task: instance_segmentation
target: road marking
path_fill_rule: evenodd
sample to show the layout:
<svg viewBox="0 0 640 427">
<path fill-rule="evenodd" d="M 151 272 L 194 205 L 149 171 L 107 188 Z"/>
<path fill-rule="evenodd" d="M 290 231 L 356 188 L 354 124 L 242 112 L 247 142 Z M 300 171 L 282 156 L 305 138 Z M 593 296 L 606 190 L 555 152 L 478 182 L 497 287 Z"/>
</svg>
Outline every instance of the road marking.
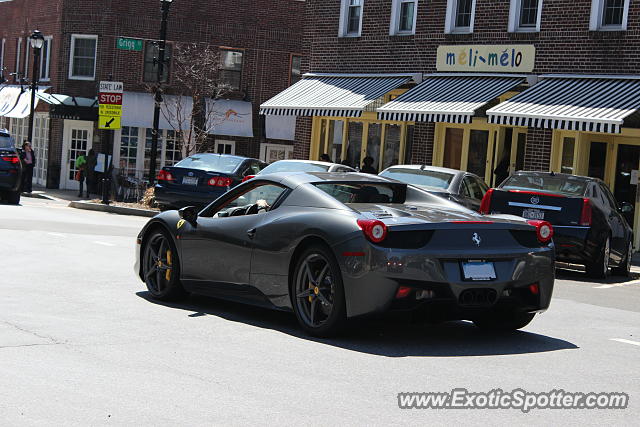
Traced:
<svg viewBox="0 0 640 427">
<path fill-rule="evenodd" d="M 640 280 L 633 280 L 635 281 L 623 282 L 625 283 L 611 284 L 607 284 L 594 287 L 594 289 L 607 289 L 617 287 L 622 287 L 630 285 L 635 285 L 640 284 Z"/>
<path fill-rule="evenodd" d="M 66 235 L 59 233 L 49 232 L 46 234 L 52 235 L 50 236 L 62 237 L 66 237 Z"/>
<path fill-rule="evenodd" d="M 610 340 L 619 342 L 633 345 L 640 346 L 640 342 L 624 339 L 614 338 L 612 339 L 610 339 Z"/>
<path fill-rule="evenodd" d="M 105 242 L 98 241 L 94 241 L 94 243 L 105 246 L 113 247 L 117 245 Z"/>
</svg>

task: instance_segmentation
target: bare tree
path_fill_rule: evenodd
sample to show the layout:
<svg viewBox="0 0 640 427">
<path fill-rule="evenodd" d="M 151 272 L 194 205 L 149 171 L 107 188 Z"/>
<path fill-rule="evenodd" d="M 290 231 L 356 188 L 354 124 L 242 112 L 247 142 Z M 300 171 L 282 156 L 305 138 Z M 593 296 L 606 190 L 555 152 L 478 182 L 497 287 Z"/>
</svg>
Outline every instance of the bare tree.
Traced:
<svg viewBox="0 0 640 427">
<path fill-rule="evenodd" d="M 221 84 L 219 78 L 221 66 L 220 55 L 218 49 L 207 44 L 191 43 L 175 45 L 170 69 L 172 82 L 171 86 L 163 90 L 163 102 L 161 108 L 161 112 L 164 118 L 179 136 L 178 140 L 181 148 L 185 148 L 186 155 L 210 150 L 208 134 L 221 119 L 216 117 L 213 108 L 207 108 L 207 99 L 215 99 L 228 92 L 228 88 Z M 148 87 L 149 92 L 155 93 L 155 87 Z"/>
</svg>

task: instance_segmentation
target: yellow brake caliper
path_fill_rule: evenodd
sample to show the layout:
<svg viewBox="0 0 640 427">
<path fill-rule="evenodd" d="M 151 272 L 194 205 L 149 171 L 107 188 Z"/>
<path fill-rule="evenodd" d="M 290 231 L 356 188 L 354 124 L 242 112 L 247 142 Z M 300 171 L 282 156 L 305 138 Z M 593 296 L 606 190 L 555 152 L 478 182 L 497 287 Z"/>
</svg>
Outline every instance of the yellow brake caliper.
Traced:
<svg viewBox="0 0 640 427">
<path fill-rule="evenodd" d="M 166 270 L 165 277 L 166 280 L 169 281 L 171 280 L 171 276 L 172 268 L 171 269 L 172 263 L 172 254 L 171 250 L 167 250 L 166 257 L 167 255 L 167 266 L 170 267 Z"/>
</svg>

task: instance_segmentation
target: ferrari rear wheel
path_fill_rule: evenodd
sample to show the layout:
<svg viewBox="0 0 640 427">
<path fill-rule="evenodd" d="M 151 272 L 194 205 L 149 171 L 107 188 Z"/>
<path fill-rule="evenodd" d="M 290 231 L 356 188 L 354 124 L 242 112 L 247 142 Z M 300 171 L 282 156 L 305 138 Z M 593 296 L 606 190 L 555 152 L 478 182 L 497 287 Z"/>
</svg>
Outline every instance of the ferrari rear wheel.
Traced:
<svg viewBox="0 0 640 427">
<path fill-rule="evenodd" d="M 535 316 L 535 313 L 530 313 L 514 310 L 509 310 L 505 311 L 493 311 L 477 318 L 473 319 L 473 323 L 479 328 L 488 330 L 507 331 L 514 331 L 522 328 L 528 325 L 532 321 Z"/>
<path fill-rule="evenodd" d="M 143 272 L 145 281 L 147 288 L 153 297 L 157 299 L 166 301 L 175 300 L 183 297 L 186 293 L 179 279 L 179 261 L 176 248 L 170 238 L 165 232 L 159 230 L 152 233 L 147 240 L 143 254 Z"/>
<path fill-rule="evenodd" d="M 297 262 L 292 285 L 292 300 L 295 313 L 299 323 L 306 332 L 312 335 L 325 337 L 334 335 L 340 331 L 346 321 L 346 308 L 343 283 L 339 267 L 332 253 L 325 247 L 318 245 L 305 250 L 299 258 Z"/>
</svg>

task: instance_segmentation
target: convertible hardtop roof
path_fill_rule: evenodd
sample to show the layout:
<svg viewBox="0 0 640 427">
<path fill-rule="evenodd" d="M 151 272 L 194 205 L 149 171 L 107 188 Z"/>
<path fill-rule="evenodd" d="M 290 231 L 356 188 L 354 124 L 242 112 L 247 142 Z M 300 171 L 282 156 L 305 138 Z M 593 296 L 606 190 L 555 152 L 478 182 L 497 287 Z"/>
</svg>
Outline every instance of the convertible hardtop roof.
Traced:
<svg viewBox="0 0 640 427">
<path fill-rule="evenodd" d="M 321 182 L 341 182 L 386 183 L 403 184 L 398 181 L 375 175 L 352 172 L 289 172 L 287 173 L 276 173 L 263 176 L 259 175 L 255 178 L 270 180 L 277 182 L 292 188 L 296 187 L 303 184 Z"/>
</svg>

